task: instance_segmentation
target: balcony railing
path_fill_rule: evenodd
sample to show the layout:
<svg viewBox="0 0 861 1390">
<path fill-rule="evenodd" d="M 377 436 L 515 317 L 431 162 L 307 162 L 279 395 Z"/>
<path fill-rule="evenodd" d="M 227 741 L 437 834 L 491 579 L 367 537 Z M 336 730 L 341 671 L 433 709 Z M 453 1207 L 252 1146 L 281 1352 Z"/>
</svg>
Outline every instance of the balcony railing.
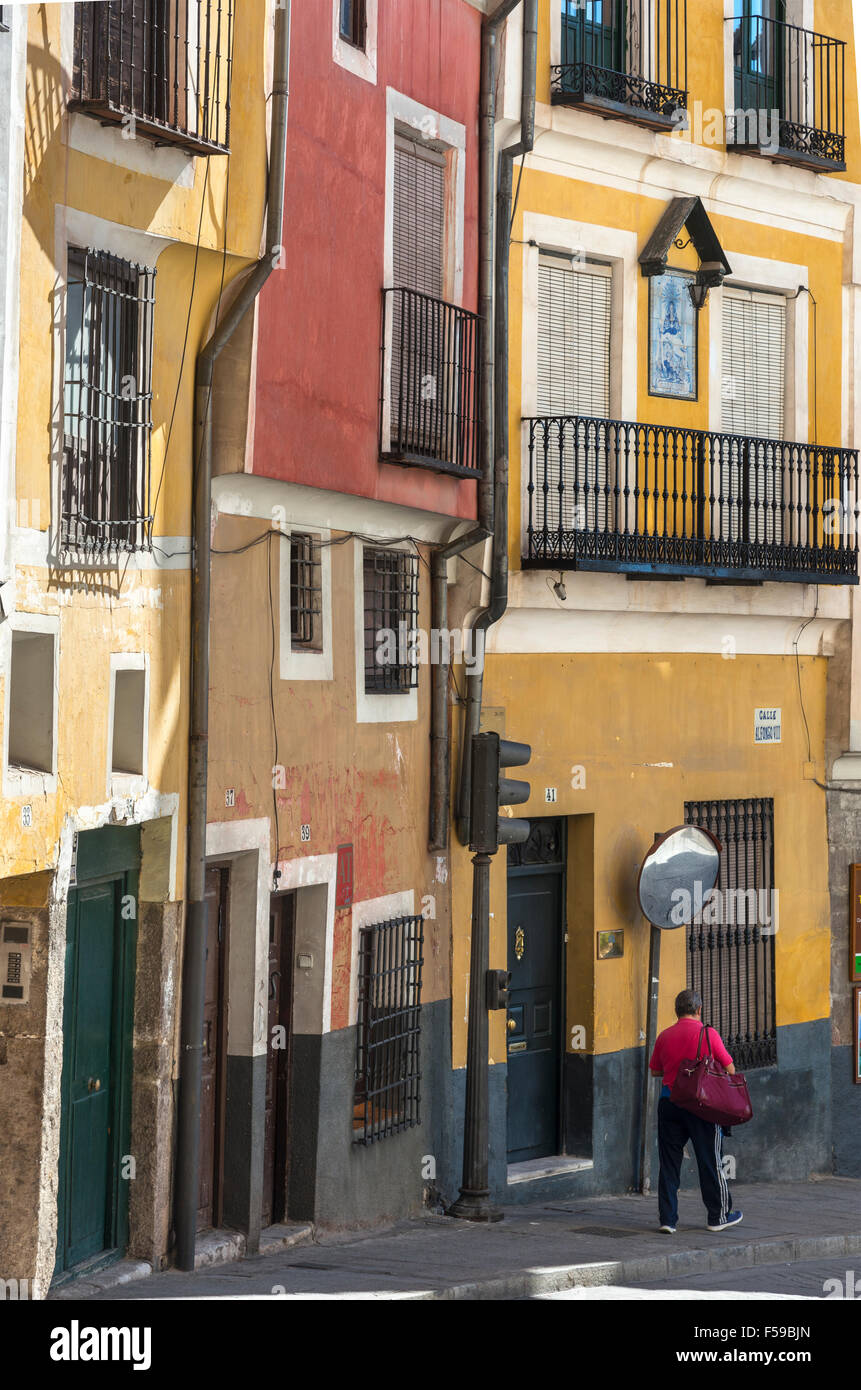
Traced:
<svg viewBox="0 0 861 1390">
<path fill-rule="evenodd" d="M 573 416 L 535 418 L 524 421 L 528 451 L 525 565 L 731 579 L 856 584 L 858 579 L 859 468 L 856 450 L 678 428 Z"/>
<path fill-rule="evenodd" d="M 737 148 L 819 169 L 845 170 L 845 42 L 777 20 L 747 14 L 735 17 L 733 33 L 736 109 L 730 143 Z"/>
<path fill-rule="evenodd" d="M 477 476 L 479 469 L 478 360 L 478 317 L 474 313 L 411 289 L 395 288 L 383 290 L 382 335 L 382 378 L 380 424 L 380 457 L 388 462 L 417 465 L 463 476 Z"/>
<path fill-rule="evenodd" d="M 672 128 L 676 112 L 687 108 L 687 0 L 562 0 L 561 63 L 551 68 L 552 102 L 596 111 L 605 116 L 619 116 L 660 129 Z"/>
<path fill-rule="evenodd" d="M 137 134 L 202 155 L 229 151 L 234 0 L 99 0 L 75 5 L 75 51 L 70 109 L 82 111 L 107 123 L 120 124 L 131 139 Z"/>
</svg>

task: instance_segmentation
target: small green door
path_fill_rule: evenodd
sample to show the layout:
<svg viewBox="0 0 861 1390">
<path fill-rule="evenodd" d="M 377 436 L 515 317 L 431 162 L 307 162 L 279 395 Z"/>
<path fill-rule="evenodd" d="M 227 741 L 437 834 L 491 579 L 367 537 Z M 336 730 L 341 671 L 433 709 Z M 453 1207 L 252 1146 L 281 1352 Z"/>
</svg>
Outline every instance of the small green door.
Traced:
<svg viewBox="0 0 861 1390">
<path fill-rule="evenodd" d="M 562 61 L 564 65 L 584 63 L 588 67 L 606 70 L 617 73 L 624 72 L 626 0 L 563 0 L 562 41 Z"/>
<path fill-rule="evenodd" d="M 783 89 L 785 30 L 783 26 L 785 11 L 783 0 L 736 0 L 734 40 L 735 100 L 737 109 L 767 113 L 776 110 L 783 114 Z"/>
<path fill-rule="evenodd" d="M 128 1227 L 128 1172 L 123 1172 L 123 1159 L 128 1153 L 131 1079 L 134 966 L 136 951 L 136 866 L 71 889 L 68 902 L 65 974 L 63 1071 L 62 1078 L 56 1275 L 101 1255 L 124 1253 Z M 137 834 L 133 840 L 118 840 L 114 829 L 79 837 L 79 843 L 91 835 L 108 837 L 78 850 L 84 868 L 110 868 L 118 849 L 137 855 Z"/>
</svg>

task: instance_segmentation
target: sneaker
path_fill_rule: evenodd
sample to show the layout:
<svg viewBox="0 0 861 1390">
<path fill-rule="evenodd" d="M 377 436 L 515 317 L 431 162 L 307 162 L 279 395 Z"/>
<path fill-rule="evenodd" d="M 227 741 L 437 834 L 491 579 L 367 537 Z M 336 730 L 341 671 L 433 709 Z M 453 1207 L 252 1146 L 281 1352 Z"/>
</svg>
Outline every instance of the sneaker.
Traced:
<svg viewBox="0 0 861 1390">
<path fill-rule="evenodd" d="M 743 1221 L 743 1213 L 739 1211 L 730 1211 L 723 1222 L 714 1225 L 708 1224 L 708 1230 L 712 1232 L 719 1232 L 731 1226 L 735 1226 Z"/>
<path fill-rule="evenodd" d="M 676 1227 L 668 1224 L 664 1224 L 659 1227 L 659 1232 L 667 1234 L 676 1234 Z"/>
</svg>

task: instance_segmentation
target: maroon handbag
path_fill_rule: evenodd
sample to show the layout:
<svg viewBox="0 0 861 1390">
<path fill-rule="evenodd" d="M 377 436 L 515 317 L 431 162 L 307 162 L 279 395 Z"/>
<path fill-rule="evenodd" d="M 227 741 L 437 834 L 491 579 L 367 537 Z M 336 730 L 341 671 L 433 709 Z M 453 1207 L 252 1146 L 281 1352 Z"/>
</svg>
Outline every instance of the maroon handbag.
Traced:
<svg viewBox="0 0 861 1390">
<path fill-rule="evenodd" d="M 731 1074 L 713 1057 L 708 1026 L 703 1024 L 698 1043 L 696 1058 L 682 1060 L 670 1096 L 671 1102 L 709 1122 L 728 1127 L 744 1124 L 752 1118 L 752 1107 L 745 1077 L 740 1073 Z M 704 1033 L 707 1051 L 700 1056 Z"/>
</svg>

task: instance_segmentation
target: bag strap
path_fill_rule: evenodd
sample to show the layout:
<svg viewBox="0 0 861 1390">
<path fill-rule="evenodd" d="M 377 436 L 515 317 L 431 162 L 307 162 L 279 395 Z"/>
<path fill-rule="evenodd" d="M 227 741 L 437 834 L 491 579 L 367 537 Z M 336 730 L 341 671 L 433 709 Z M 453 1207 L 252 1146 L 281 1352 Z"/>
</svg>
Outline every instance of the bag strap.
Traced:
<svg viewBox="0 0 861 1390">
<path fill-rule="evenodd" d="M 709 1057 L 712 1056 L 712 1049 L 709 1034 L 709 1025 L 702 1025 L 699 1037 L 697 1051 L 695 1060 L 699 1063 L 700 1057 L 700 1052 L 702 1045 L 704 1034 Z"/>
</svg>

